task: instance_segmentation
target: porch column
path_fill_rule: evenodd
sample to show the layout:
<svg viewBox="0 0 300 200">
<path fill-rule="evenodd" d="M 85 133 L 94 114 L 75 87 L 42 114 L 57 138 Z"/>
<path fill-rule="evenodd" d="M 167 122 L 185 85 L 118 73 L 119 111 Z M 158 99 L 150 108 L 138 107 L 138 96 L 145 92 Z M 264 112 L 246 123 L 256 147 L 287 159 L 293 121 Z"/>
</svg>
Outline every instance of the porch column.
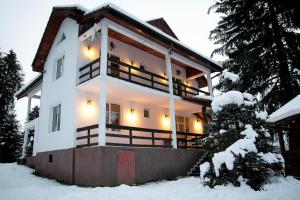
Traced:
<svg viewBox="0 0 300 200">
<path fill-rule="evenodd" d="M 207 76 L 208 90 L 210 95 L 213 96 L 212 80 L 211 77 L 211 72 L 209 72 L 208 74 L 207 72 Z"/>
<path fill-rule="evenodd" d="M 39 130 L 38 123 L 39 125 L 38 121 L 36 121 L 36 122 L 34 126 L 34 134 L 33 149 L 33 156 L 36 156 L 37 146 L 38 138 Z M 39 119 L 35 119 L 37 120 L 38 120 Z"/>
<path fill-rule="evenodd" d="M 107 66 L 107 62 L 108 34 L 108 26 L 107 22 L 102 22 L 101 25 L 101 38 L 100 59 L 100 66 L 99 87 L 99 127 L 98 132 L 99 130 L 98 137 L 98 145 L 101 146 L 105 146 L 106 144 L 105 137 L 106 139 L 106 86 Z"/>
<path fill-rule="evenodd" d="M 31 111 L 31 107 L 32 97 L 30 96 L 28 96 L 28 100 L 27 111 L 26 122 L 30 121 L 29 120 L 29 115 Z"/>
<path fill-rule="evenodd" d="M 25 129 L 24 137 L 23 140 L 22 153 L 21 158 L 25 158 L 26 154 L 27 141 L 28 139 L 29 129 Z"/>
<path fill-rule="evenodd" d="M 285 146 L 284 142 L 282 129 L 279 127 L 277 129 L 279 142 L 280 146 L 281 153 L 285 152 Z"/>
<path fill-rule="evenodd" d="M 172 133 L 172 144 L 173 148 L 177 149 L 177 134 L 176 129 L 175 112 L 174 98 L 173 91 L 173 87 L 172 70 L 170 54 L 169 53 L 165 55 L 167 72 L 168 76 L 168 83 L 170 98 L 169 106 L 170 116 L 170 121 Z"/>
</svg>

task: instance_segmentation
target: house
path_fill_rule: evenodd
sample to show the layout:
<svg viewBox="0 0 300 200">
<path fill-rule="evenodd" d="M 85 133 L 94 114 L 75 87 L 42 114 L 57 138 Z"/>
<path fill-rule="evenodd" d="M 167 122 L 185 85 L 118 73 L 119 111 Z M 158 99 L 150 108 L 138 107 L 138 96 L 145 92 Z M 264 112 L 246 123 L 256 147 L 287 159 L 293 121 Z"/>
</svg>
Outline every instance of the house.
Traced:
<svg viewBox="0 0 300 200">
<path fill-rule="evenodd" d="M 281 152 L 285 160 L 285 169 L 287 175 L 292 175 L 300 179 L 300 119 L 300 94 L 293 99 L 284 105 L 279 109 L 270 115 L 268 120 L 272 125 L 273 129 L 277 132 L 278 136 L 280 147 Z"/>
<path fill-rule="evenodd" d="M 39 118 L 26 122 L 23 152 L 24 158 L 27 142 L 33 140 L 33 156 L 26 161 L 34 166 L 37 174 L 57 179 L 72 184 L 92 186 L 100 185 L 137 184 L 154 180 L 169 179 L 185 175 L 201 156 L 200 144 L 196 142 L 203 137 L 203 125 L 209 120 L 210 104 L 212 93 L 211 74 L 223 70 L 219 64 L 195 51 L 180 42 L 165 20 L 161 18 L 145 22 L 135 17 L 113 4 L 109 3 L 89 11 L 77 5 L 54 7 L 32 64 L 32 70 L 41 74 L 15 94 L 18 99 L 28 97 L 28 113 L 31 111 L 31 99 L 40 99 L 40 109 Z M 34 131 L 34 137 L 27 136 Z"/>
</svg>

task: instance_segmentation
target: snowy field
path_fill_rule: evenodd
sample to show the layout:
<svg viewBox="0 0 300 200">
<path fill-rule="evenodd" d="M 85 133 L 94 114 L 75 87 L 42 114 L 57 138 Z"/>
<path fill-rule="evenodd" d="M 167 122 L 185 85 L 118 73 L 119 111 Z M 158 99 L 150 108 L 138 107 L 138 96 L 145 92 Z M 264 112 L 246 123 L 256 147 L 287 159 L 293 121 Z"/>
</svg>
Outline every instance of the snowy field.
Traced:
<svg viewBox="0 0 300 200">
<path fill-rule="evenodd" d="M 256 192 L 251 189 L 247 186 L 236 188 L 231 186 L 225 187 L 224 186 L 213 189 L 202 186 L 199 178 L 183 178 L 176 181 L 166 181 L 146 184 L 141 186 L 129 186 L 123 185 L 116 187 L 111 187 L 85 188 L 74 186 L 66 186 L 54 181 L 32 175 L 33 170 L 29 168 L 12 163 L 14 164 L 0 164 L 0 200 L 50 200 L 74 200 L 99 199 L 104 200 L 108 199 L 113 200 L 132 200 L 141 199 L 146 200 L 150 199 L 157 200 L 164 199 L 177 200 L 181 199 L 188 200 L 215 200 L 219 199 L 226 200 L 252 200 L 256 199 L 263 200 L 300 200 L 300 182 L 291 177 L 277 179 L 272 181 L 273 183 L 266 186 L 264 191 Z"/>
</svg>

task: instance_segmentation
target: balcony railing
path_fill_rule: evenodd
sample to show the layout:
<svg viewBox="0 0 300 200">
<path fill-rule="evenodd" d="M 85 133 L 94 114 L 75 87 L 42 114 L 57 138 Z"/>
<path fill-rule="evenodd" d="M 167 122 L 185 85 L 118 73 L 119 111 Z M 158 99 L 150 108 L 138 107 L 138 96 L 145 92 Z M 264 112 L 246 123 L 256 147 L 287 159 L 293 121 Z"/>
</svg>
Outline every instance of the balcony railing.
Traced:
<svg viewBox="0 0 300 200">
<path fill-rule="evenodd" d="M 130 65 L 126 63 L 109 58 L 108 59 L 108 70 L 107 74 L 110 76 L 124 80 L 133 83 L 143 86 L 162 91 L 163 92 L 168 92 L 168 79 L 165 77 L 146 70 Z"/>
<path fill-rule="evenodd" d="M 107 131 L 106 136 L 106 145 L 113 146 L 118 146 L 141 147 L 156 147 L 169 148 L 173 146 L 171 144 L 172 140 L 172 132 L 168 130 L 164 130 L 152 129 L 136 127 L 124 126 L 120 125 L 106 124 Z M 98 124 L 94 125 L 79 128 L 77 130 L 77 137 L 76 135 L 77 143 L 77 148 L 89 147 L 98 145 Z M 183 132 L 177 132 L 177 140 L 179 148 L 201 148 L 201 144 L 197 141 L 205 136 L 199 134 Z"/>
<path fill-rule="evenodd" d="M 204 91 L 187 85 L 175 80 L 173 80 L 173 91 L 174 95 L 181 96 L 195 96 L 200 94 L 201 93 L 207 95 L 209 95 L 209 92 Z"/>
<path fill-rule="evenodd" d="M 140 68 L 136 67 L 112 58 L 108 57 L 107 75 L 116 78 L 136 84 L 164 92 L 169 93 L 168 84 L 168 78 Z M 83 83 L 91 79 L 92 79 L 100 74 L 100 60 L 99 58 L 84 66 L 79 69 L 79 84 Z M 206 95 L 210 94 L 207 92 L 182 83 L 183 82 L 173 80 L 173 91 L 175 95 L 180 96 L 193 96 L 198 95 L 201 93 Z"/>
<path fill-rule="evenodd" d="M 80 68 L 79 71 L 79 84 L 83 83 L 91 79 L 92 79 L 100 74 L 100 58 L 97 59 Z"/>
</svg>

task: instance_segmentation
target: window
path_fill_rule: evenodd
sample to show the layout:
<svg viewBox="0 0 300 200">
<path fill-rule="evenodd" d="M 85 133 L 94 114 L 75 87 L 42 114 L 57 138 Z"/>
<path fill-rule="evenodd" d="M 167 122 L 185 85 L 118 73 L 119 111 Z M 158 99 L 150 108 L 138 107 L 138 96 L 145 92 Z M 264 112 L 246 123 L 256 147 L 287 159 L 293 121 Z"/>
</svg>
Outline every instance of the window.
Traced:
<svg viewBox="0 0 300 200">
<path fill-rule="evenodd" d="M 122 124 L 120 123 L 121 121 L 121 109 L 120 105 L 111 103 L 112 104 L 106 104 L 106 124 L 118 125 Z M 113 129 L 111 130 L 115 130 L 117 129 Z"/>
<path fill-rule="evenodd" d="M 189 118 L 180 116 L 176 116 L 176 127 L 177 131 L 182 132 L 189 132 Z"/>
<path fill-rule="evenodd" d="M 52 108 L 52 132 L 59 131 L 60 129 L 61 113 L 61 104 L 59 104 L 53 107 Z"/>
<path fill-rule="evenodd" d="M 145 118 L 149 118 L 150 116 L 150 112 L 148 108 L 144 108 L 144 116 Z"/>
<path fill-rule="evenodd" d="M 58 45 L 63 41 L 67 38 L 66 37 L 64 33 L 63 33 L 60 39 L 57 44 Z"/>
<path fill-rule="evenodd" d="M 56 62 L 56 69 L 55 76 L 55 80 L 59 79 L 62 75 L 63 73 L 64 58 L 64 56 L 60 57 Z"/>
</svg>

